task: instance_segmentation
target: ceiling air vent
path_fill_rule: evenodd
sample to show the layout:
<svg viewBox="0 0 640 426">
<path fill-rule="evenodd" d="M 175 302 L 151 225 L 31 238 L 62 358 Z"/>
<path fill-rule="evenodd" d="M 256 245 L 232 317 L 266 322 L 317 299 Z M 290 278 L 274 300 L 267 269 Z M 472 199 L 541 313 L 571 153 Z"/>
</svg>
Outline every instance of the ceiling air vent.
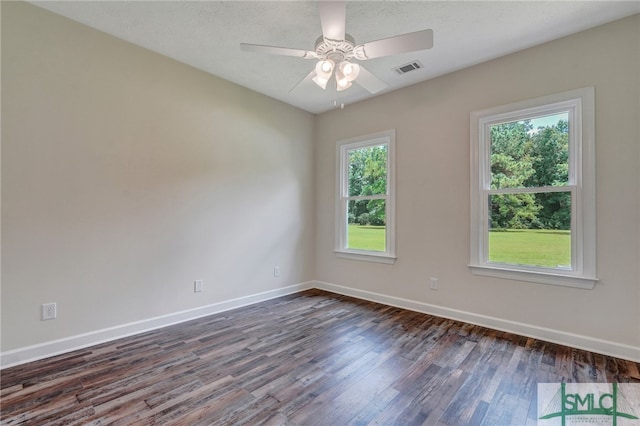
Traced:
<svg viewBox="0 0 640 426">
<path fill-rule="evenodd" d="M 397 73 L 401 75 L 414 70 L 423 68 L 423 65 L 418 61 L 413 61 L 413 62 L 394 68 L 394 69 Z"/>
</svg>

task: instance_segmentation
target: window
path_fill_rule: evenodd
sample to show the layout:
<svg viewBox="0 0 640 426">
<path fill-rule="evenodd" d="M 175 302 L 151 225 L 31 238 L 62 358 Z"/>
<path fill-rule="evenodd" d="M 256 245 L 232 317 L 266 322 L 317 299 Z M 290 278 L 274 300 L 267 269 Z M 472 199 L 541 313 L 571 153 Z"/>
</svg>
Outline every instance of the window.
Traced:
<svg viewBox="0 0 640 426">
<path fill-rule="evenodd" d="M 385 263 L 395 263 L 395 244 L 394 225 L 395 207 L 394 182 L 395 130 L 391 130 L 337 142 L 337 166 L 338 174 L 336 191 L 337 195 L 336 208 L 336 256 L 345 258 Z"/>
<path fill-rule="evenodd" d="M 595 219 L 595 193 L 594 88 L 585 88 L 523 102 L 472 112 L 471 117 L 471 228 L 470 267 L 474 274 L 582 288 L 593 288 L 596 280 Z"/>
</svg>

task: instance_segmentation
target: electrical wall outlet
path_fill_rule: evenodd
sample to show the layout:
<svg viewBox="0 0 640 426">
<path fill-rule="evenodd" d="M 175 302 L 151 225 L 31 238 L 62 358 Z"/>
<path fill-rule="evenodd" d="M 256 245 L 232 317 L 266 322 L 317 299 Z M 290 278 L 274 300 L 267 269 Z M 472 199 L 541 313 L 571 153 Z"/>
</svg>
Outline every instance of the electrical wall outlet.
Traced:
<svg viewBox="0 0 640 426">
<path fill-rule="evenodd" d="M 202 292 L 203 290 L 203 280 L 195 280 L 194 283 L 194 292 Z"/>
<path fill-rule="evenodd" d="M 279 277 L 280 275 L 280 267 L 278 266 L 274 266 L 273 271 L 273 276 L 275 277 Z"/>
<path fill-rule="evenodd" d="M 433 277 L 431 277 L 430 280 L 430 289 L 433 290 L 438 290 L 438 279 Z"/>
<path fill-rule="evenodd" d="M 56 303 L 46 303 L 48 304 L 43 304 L 41 307 L 41 320 L 43 321 L 56 319 L 57 315 L 57 308 Z"/>
</svg>

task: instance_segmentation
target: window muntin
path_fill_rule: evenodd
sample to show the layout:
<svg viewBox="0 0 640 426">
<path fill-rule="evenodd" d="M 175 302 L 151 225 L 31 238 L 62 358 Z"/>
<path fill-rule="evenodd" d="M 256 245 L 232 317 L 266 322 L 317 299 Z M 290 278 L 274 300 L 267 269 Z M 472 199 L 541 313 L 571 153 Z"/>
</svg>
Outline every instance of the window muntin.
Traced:
<svg viewBox="0 0 640 426">
<path fill-rule="evenodd" d="M 394 172 L 393 163 L 395 131 L 387 131 L 380 133 L 338 142 L 338 195 L 336 211 L 336 254 L 340 257 L 344 257 L 388 263 L 395 261 L 394 245 L 394 199 L 393 188 Z"/>
<path fill-rule="evenodd" d="M 586 288 L 592 288 L 595 282 L 595 181 L 593 103 L 593 88 L 587 88 L 472 113 L 471 150 L 472 157 L 471 192 L 471 252 L 470 266 L 474 274 Z"/>
</svg>

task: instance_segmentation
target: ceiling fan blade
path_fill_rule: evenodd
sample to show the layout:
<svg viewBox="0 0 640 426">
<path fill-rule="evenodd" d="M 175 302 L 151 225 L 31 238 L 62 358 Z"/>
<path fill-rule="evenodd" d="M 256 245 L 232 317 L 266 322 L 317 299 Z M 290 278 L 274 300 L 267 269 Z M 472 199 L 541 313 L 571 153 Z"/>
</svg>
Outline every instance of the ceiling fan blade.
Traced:
<svg viewBox="0 0 640 426">
<path fill-rule="evenodd" d="M 361 65 L 360 66 L 360 70 L 358 76 L 355 81 L 359 85 L 371 93 L 374 94 L 386 88 L 387 84 L 383 82 Z"/>
<path fill-rule="evenodd" d="M 433 30 L 428 29 L 426 30 L 418 31 L 362 44 L 354 48 L 354 56 L 361 60 L 375 58 L 409 52 L 429 49 L 433 47 Z"/>
<path fill-rule="evenodd" d="M 272 54 L 290 56 L 312 59 L 313 58 L 317 58 L 316 52 L 310 51 L 272 46 L 259 45 L 255 44 L 242 43 L 240 44 L 241 50 L 248 52 L 254 52 Z"/>
<path fill-rule="evenodd" d="M 289 94 L 290 93 L 299 86 L 306 84 L 313 81 L 311 80 L 316 76 L 316 72 L 314 68 L 313 70 L 297 83 L 289 90 Z"/>
<path fill-rule="evenodd" d="M 337 40 L 341 41 L 345 39 L 346 5 L 344 1 L 318 1 L 318 5 L 323 35 L 325 39 Z"/>
</svg>

